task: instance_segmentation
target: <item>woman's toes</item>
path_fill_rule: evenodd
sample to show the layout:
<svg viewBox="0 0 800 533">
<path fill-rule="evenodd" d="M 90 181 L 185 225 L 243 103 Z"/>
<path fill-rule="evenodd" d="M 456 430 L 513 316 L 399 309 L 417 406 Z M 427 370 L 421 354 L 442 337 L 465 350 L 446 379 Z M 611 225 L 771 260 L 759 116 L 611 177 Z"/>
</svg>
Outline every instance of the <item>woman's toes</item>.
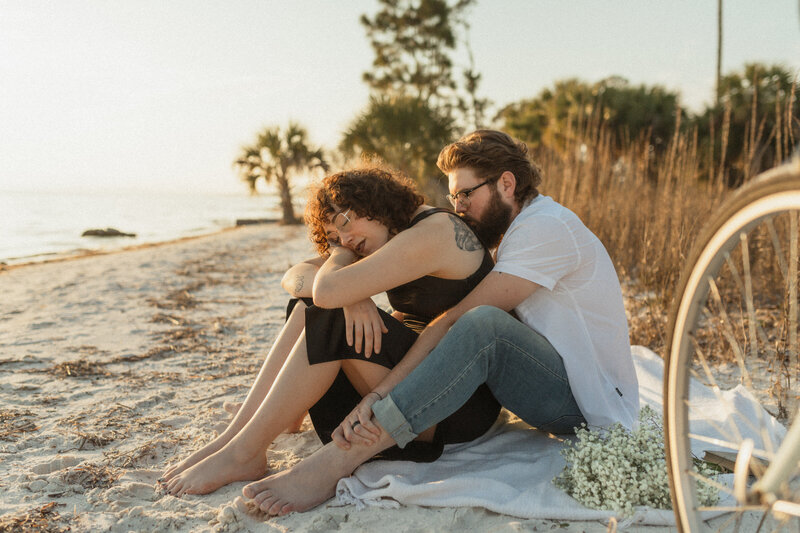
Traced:
<svg viewBox="0 0 800 533">
<path fill-rule="evenodd" d="M 171 480 L 167 487 L 167 492 L 174 495 L 182 488 L 182 478 L 176 478 Z"/>
</svg>

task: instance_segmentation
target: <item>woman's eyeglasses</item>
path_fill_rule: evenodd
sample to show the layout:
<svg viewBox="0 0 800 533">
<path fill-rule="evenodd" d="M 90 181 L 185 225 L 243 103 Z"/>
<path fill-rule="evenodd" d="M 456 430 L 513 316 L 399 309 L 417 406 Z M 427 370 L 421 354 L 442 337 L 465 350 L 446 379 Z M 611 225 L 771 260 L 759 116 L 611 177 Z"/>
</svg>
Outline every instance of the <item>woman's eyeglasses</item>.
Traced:
<svg viewBox="0 0 800 533">
<path fill-rule="evenodd" d="M 338 213 L 333 217 L 332 222 L 337 231 L 346 231 L 351 223 L 351 219 L 347 216 L 351 210 L 347 208 L 347 211 Z"/>
</svg>

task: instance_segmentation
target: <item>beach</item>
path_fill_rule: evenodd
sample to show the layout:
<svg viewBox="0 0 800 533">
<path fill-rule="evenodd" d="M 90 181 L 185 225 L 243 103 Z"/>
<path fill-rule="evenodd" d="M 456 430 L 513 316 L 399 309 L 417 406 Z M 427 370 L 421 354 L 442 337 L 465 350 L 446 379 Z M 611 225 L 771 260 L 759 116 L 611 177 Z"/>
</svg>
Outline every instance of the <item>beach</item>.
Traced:
<svg viewBox="0 0 800 533">
<path fill-rule="evenodd" d="M 156 488 L 156 481 L 166 467 L 209 441 L 228 419 L 222 403 L 242 401 L 284 319 L 287 297 L 279 283 L 287 267 L 314 254 L 303 226 L 287 227 L 268 224 L 228 230 L 210 235 L 88 257 L 9 267 L 0 274 L 0 532 L 39 528 L 51 531 L 322 531 L 607 531 L 607 522 L 573 522 L 517 518 L 477 508 L 402 506 L 396 509 L 362 508 L 330 501 L 308 512 L 272 518 L 250 511 L 239 497 L 245 482 L 233 483 L 209 495 L 175 498 Z M 321 446 L 307 418 L 300 433 L 280 435 L 267 454 L 271 471 L 286 469 Z M 672 529 L 636 526 L 647 533 Z"/>
</svg>

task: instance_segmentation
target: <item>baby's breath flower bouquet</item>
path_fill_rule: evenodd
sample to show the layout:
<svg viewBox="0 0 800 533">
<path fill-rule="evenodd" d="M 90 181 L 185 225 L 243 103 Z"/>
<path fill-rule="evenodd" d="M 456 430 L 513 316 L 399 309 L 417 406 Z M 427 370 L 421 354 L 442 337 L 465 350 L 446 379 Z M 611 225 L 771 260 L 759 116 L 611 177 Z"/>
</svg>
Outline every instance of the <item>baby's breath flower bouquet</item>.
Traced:
<svg viewBox="0 0 800 533">
<path fill-rule="evenodd" d="M 590 508 L 616 511 L 625 516 L 631 515 L 637 506 L 647 506 L 659 509 L 671 509 L 671 504 L 662 429 L 659 416 L 648 406 L 640 410 L 638 430 L 631 432 L 618 423 L 605 431 L 590 431 L 584 426 L 576 431 L 577 442 L 566 442 L 562 454 L 567 464 L 561 474 L 554 479 L 554 483 L 584 505 Z M 718 502 L 718 493 L 715 487 L 701 483 L 698 488 L 701 501 L 709 505 Z M 701 463 L 698 467 L 704 476 L 715 472 Z"/>
</svg>

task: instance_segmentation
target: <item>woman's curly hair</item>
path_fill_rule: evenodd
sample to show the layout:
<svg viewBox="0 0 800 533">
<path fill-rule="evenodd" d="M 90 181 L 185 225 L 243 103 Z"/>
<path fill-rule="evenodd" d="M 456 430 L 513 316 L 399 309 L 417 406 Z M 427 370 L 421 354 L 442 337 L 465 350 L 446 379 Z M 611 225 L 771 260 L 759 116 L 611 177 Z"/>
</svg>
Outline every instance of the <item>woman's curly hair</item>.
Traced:
<svg viewBox="0 0 800 533">
<path fill-rule="evenodd" d="M 330 247 L 324 226 L 330 223 L 331 218 L 337 211 L 334 206 L 343 211 L 349 209 L 360 217 L 376 220 L 388 228 L 391 235 L 396 234 L 407 227 L 415 210 L 424 202 L 423 196 L 419 194 L 411 181 L 398 173 L 375 167 L 344 171 L 327 176 L 321 183 L 311 191 L 306 207 L 304 217 L 312 241 L 321 255 L 325 255 Z"/>
</svg>

